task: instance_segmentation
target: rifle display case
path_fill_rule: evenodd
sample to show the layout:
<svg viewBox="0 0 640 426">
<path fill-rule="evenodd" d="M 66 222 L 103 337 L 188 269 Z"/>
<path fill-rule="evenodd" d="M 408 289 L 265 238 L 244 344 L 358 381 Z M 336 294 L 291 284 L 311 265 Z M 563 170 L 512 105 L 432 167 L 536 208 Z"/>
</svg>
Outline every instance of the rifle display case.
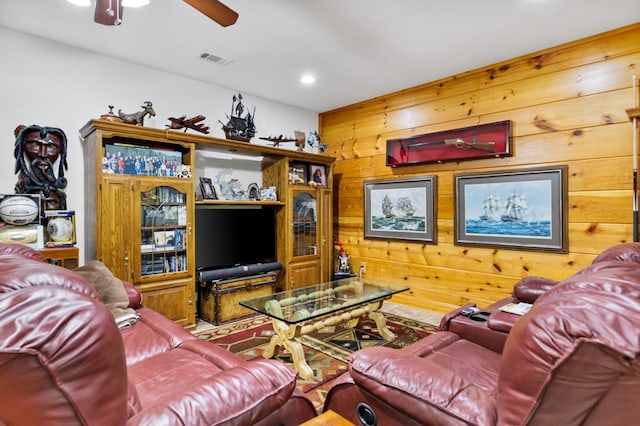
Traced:
<svg viewBox="0 0 640 426">
<path fill-rule="evenodd" d="M 482 158 L 511 156 L 511 120 L 503 121 L 457 129 L 396 139 L 387 139 L 386 165 L 391 167 L 429 163 L 441 163 L 447 161 L 456 161 Z"/>
</svg>

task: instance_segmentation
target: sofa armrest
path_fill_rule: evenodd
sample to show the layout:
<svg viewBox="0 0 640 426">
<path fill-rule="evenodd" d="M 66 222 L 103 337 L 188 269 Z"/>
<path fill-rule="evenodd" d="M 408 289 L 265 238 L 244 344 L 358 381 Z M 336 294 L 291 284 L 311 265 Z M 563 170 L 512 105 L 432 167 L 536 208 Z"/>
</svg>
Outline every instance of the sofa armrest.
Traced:
<svg viewBox="0 0 640 426">
<path fill-rule="evenodd" d="M 515 323 L 521 316 L 512 313 L 500 311 L 496 311 L 489 316 L 487 324 L 488 328 L 505 333 L 509 333 L 515 324 Z"/>
<path fill-rule="evenodd" d="M 418 357 L 400 350 L 382 347 L 372 347 L 353 353 L 349 358 L 349 370 L 351 377 L 358 386 L 375 397 L 385 401 L 399 411 L 414 419 L 421 424 L 446 424 L 463 422 L 469 424 L 497 424 L 497 409 L 493 400 L 485 391 L 445 368 L 426 359 Z"/>
<path fill-rule="evenodd" d="M 534 303 L 538 297 L 559 283 L 558 281 L 536 276 L 529 276 L 521 279 L 519 282 L 514 285 L 513 292 L 513 296 L 517 298 L 519 302 Z"/>
<path fill-rule="evenodd" d="M 448 330 L 449 331 L 459 336 L 459 338 L 472 342 L 498 353 L 502 353 L 505 344 L 509 334 L 501 330 L 490 327 L 490 317 L 494 315 L 499 311 L 483 311 L 485 315 L 476 314 L 471 317 L 460 315 L 451 319 Z"/>
<path fill-rule="evenodd" d="M 126 281 L 122 280 L 122 283 L 126 293 L 129 300 L 129 308 L 137 309 L 142 307 L 142 295 L 135 287 L 131 282 Z"/>
<path fill-rule="evenodd" d="M 444 315 L 441 319 L 438 329 L 440 331 L 448 331 L 449 329 L 450 321 L 454 318 L 460 315 L 464 309 L 472 307 L 476 307 L 476 303 L 468 303 Z"/>
</svg>

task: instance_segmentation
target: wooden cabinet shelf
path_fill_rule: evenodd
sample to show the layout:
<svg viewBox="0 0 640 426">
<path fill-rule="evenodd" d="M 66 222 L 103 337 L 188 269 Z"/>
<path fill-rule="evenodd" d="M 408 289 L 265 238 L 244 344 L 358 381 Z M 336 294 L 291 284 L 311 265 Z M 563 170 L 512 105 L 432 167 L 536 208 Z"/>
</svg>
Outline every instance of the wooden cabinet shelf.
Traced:
<svg viewBox="0 0 640 426">
<path fill-rule="evenodd" d="M 144 295 L 145 304 L 186 327 L 195 326 L 195 238 L 195 205 L 217 208 L 276 208 L 276 239 L 278 261 L 284 263 L 283 273 L 279 274 L 277 288 L 287 288 L 328 281 L 332 273 L 332 168 L 335 158 L 323 155 L 235 141 L 171 130 L 158 129 L 93 119 L 79 130 L 83 141 L 85 168 L 85 252 L 87 260 L 100 259 L 120 278 L 132 281 Z M 216 151 L 252 157 L 260 161 L 264 186 L 275 186 L 278 200 L 195 200 L 196 176 L 183 178 L 174 171 L 150 176 L 133 173 L 114 173 L 107 154 L 118 150 L 121 146 L 124 150 L 149 149 L 172 153 L 180 164 L 189 166 L 195 174 L 195 152 L 199 150 Z M 294 254 L 291 204 L 295 191 L 308 190 L 318 197 L 318 229 L 316 241 L 308 244 L 315 247 L 312 261 L 297 266 Z M 289 185 L 290 165 L 324 166 L 327 184 L 320 188 L 303 185 Z M 164 247 L 154 239 L 164 232 L 166 239 L 181 237 L 185 245 Z M 171 213 L 171 218 L 156 214 L 155 209 Z M 233 157 L 228 164 L 233 168 Z M 157 171 L 157 165 L 149 169 Z M 173 221 L 177 213 L 179 221 Z"/>
<path fill-rule="evenodd" d="M 195 165 L 195 144 L 184 141 L 169 141 L 161 131 L 151 131 L 142 127 L 92 120 L 82 129 L 85 169 L 85 260 L 99 259 L 119 278 L 132 282 L 143 295 L 144 305 L 186 327 L 195 327 L 195 279 L 194 246 L 191 232 L 194 220 L 194 178 L 178 178 L 178 165 Z"/>
</svg>

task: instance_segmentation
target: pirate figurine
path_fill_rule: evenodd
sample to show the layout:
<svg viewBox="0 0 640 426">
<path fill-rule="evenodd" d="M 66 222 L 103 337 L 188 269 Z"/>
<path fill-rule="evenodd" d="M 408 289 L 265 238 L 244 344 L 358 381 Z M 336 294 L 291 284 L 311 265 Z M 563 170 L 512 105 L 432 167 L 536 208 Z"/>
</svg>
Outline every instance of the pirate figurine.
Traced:
<svg viewBox="0 0 640 426">
<path fill-rule="evenodd" d="M 43 127 L 36 125 L 26 126 L 20 125 L 14 131 L 16 138 L 14 152 L 14 156 L 16 160 L 15 171 L 18 175 L 18 181 L 15 186 L 15 194 L 37 194 L 41 196 L 42 210 L 51 210 L 66 209 L 66 195 L 64 190 L 67 185 L 67 180 L 64 176 L 64 171 L 69 168 L 66 160 L 67 150 L 67 139 L 65 134 L 61 129 L 52 127 Z"/>
</svg>

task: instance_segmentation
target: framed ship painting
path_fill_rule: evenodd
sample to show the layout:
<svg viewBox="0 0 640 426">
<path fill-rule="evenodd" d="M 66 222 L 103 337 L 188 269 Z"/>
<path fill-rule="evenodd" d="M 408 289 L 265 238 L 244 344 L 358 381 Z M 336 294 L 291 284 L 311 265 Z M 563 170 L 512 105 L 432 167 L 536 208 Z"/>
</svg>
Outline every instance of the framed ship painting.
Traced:
<svg viewBox="0 0 640 426">
<path fill-rule="evenodd" d="M 364 208 L 365 238 L 376 238 L 410 240 L 421 241 L 436 244 L 436 190 L 437 176 L 427 176 L 412 179 L 368 181 L 364 183 Z"/>
<path fill-rule="evenodd" d="M 523 250 L 534 250 L 564 253 L 568 252 L 567 217 L 567 165 L 553 167 L 532 169 L 522 169 L 502 172 L 498 171 L 475 174 L 459 174 L 454 176 L 455 205 L 454 245 L 477 245 L 495 248 L 500 247 Z"/>
</svg>

